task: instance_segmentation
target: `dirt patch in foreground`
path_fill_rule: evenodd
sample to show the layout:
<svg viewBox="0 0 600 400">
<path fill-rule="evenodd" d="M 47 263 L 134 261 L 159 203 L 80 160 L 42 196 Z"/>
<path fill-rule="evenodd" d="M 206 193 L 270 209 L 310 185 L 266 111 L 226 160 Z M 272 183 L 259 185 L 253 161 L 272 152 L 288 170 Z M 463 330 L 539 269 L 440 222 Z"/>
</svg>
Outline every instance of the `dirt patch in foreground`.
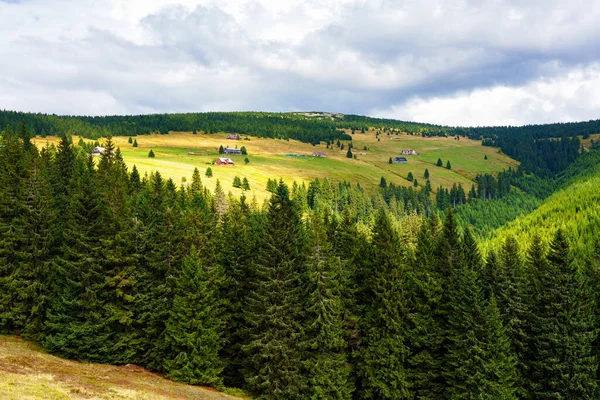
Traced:
<svg viewBox="0 0 600 400">
<path fill-rule="evenodd" d="M 175 383 L 135 365 L 115 366 L 77 362 L 63 359 L 47 354 L 33 344 L 20 338 L 0 336 L 0 398 L 5 399 L 155 399 L 189 399 L 208 400 L 235 399 L 234 397 L 206 388 Z"/>
</svg>

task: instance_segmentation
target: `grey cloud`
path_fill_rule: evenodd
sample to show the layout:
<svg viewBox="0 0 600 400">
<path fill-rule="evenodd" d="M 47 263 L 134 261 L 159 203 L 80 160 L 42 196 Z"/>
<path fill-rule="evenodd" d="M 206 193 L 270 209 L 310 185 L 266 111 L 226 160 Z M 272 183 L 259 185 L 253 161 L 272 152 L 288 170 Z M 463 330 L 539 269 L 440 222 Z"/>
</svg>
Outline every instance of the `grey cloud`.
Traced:
<svg viewBox="0 0 600 400">
<path fill-rule="evenodd" d="M 498 86 L 521 87 L 542 77 L 551 79 L 598 60 L 600 45 L 595 39 L 600 36 L 600 5 L 581 1 L 475 1 L 448 4 L 434 1 L 413 2 L 379 1 L 340 3 L 330 10 L 327 2 L 319 0 L 294 6 L 275 15 L 264 5 L 255 0 L 242 5 L 243 18 L 230 14 L 215 3 L 188 8 L 174 5 L 144 17 L 137 27 L 143 31 L 143 41 L 135 41 L 91 17 L 78 23 L 77 35 L 68 36 L 68 23 L 53 37 L 32 34 L 31 30 L 0 46 L 0 75 L 1 107 L 25 104 L 14 99 L 30 96 L 35 107 L 43 103 L 42 96 L 56 91 L 64 95 L 69 91 L 82 100 L 59 103 L 53 99 L 36 111 L 104 113 L 101 108 L 120 113 L 258 109 L 279 111 L 315 109 L 364 114 L 374 110 L 383 110 L 412 100 L 453 96 L 463 92 Z M 333 13 L 330 23 L 311 24 L 312 9 Z M 287 40 L 285 25 L 303 32 L 297 40 Z M 282 37 L 263 34 L 270 28 L 283 32 Z M 520 115 L 521 119 L 533 119 L 536 115 Z M 99 95 L 94 105 L 94 93 Z"/>
</svg>

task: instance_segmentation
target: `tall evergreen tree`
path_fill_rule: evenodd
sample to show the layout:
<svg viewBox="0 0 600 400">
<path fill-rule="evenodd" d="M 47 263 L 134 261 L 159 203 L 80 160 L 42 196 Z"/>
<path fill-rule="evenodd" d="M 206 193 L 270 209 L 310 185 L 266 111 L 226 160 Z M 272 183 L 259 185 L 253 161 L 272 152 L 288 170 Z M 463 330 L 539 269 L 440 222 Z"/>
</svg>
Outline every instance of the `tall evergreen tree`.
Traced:
<svg viewBox="0 0 600 400">
<path fill-rule="evenodd" d="M 47 349 L 62 356 L 100 362 L 110 361 L 110 348 L 107 344 L 111 334 L 105 313 L 106 300 L 105 295 L 106 289 L 105 274 L 102 267 L 104 256 L 101 240 L 106 234 L 103 218 L 106 213 L 106 206 L 98 192 L 94 179 L 93 163 L 90 158 L 87 164 L 78 162 L 70 190 L 71 196 L 66 212 L 66 222 L 61 253 L 53 267 L 52 287 L 53 297 L 49 307 L 44 344 Z"/>
<path fill-rule="evenodd" d="M 365 282 L 370 300 L 365 304 L 364 315 L 361 325 L 362 344 L 357 367 L 360 380 L 359 397 L 367 399 L 393 399 L 409 397 L 409 390 L 405 363 L 408 353 L 405 341 L 406 300 L 403 285 L 405 269 L 405 255 L 397 233 L 394 229 L 389 215 L 382 208 L 378 213 L 373 232 L 373 257 L 370 274 Z"/>
<path fill-rule="evenodd" d="M 445 391 L 441 374 L 442 362 L 438 354 L 444 338 L 440 331 L 439 322 L 437 315 L 443 291 L 441 276 L 437 272 L 435 266 L 436 260 L 435 256 L 436 224 L 435 219 L 423 223 L 418 233 L 416 250 L 414 258 L 407 273 L 408 314 L 407 333 L 407 342 L 411 351 L 407 361 L 408 375 L 411 393 L 417 398 L 426 399 L 438 399 L 442 397 Z"/>
<path fill-rule="evenodd" d="M 327 237 L 327 228 L 331 217 L 326 209 L 322 217 L 314 214 L 311 225 L 311 254 L 307 263 L 308 267 L 307 288 L 309 294 L 307 299 L 306 338 L 304 342 L 308 352 L 306 364 L 309 391 L 307 397 L 318 399 L 350 399 L 354 387 L 350 381 L 350 371 L 345 352 L 345 344 L 344 337 L 345 325 L 343 308 L 344 304 L 342 296 L 342 273 L 340 259 L 334 255 L 333 247 Z"/>
<path fill-rule="evenodd" d="M 475 398 L 480 399 L 515 399 L 515 363 L 510 351 L 510 343 L 503 328 L 498 310 L 493 296 L 486 306 L 478 280 L 477 271 L 466 265 L 456 274 L 456 283 L 450 296 L 450 306 L 448 339 L 448 350 L 444 374 L 446 378 L 448 387 L 445 397 L 452 399 Z"/>
<path fill-rule="evenodd" d="M 216 288 L 212 284 L 210 275 L 212 271 L 203 266 L 196 249 L 192 247 L 190 255 L 184 258 L 181 268 L 176 277 L 172 277 L 174 299 L 166 323 L 166 332 L 165 336 L 166 346 L 164 368 L 168 377 L 176 381 L 192 384 L 198 384 L 210 386 L 218 386 L 222 384 L 222 380 L 219 375 L 222 370 L 221 363 L 219 359 L 220 341 L 219 333 L 222 325 L 220 305 Z"/>
<path fill-rule="evenodd" d="M 302 353 L 299 343 L 303 318 L 301 284 L 304 273 L 305 249 L 305 232 L 299 216 L 289 196 L 288 187 L 281 181 L 270 201 L 266 225 L 257 256 L 257 263 L 255 268 L 256 278 L 246 311 L 246 323 L 249 328 L 249 342 L 244 348 L 247 355 L 246 383 L 252 393 L 266 399 L 278 399 L 299 398 L 306 392 L 307 382 L 301 371 Z"/>
<path fill-rule="evenodd" d="M 531 390 L 534 398 L 578 398 L 587 399 L 597 398 L 598 390 L 595 378 L 598 365 L 593 353 L 592 344 L 597 333 L 593 325 L 591 296 L 573 263 L 568 243 L 560 228 L 552 240 L 546 262 L 537 274 L 534 316 L 531 317 L 534 323 L 531 337 L 533 357 L 530 370 Z"/>
</svg>

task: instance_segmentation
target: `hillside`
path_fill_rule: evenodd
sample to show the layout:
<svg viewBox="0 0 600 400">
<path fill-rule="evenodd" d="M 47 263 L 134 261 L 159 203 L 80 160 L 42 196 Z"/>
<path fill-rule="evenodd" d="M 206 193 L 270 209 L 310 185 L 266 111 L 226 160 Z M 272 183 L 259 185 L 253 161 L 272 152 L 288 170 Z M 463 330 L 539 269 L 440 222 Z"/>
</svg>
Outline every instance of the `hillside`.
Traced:
<svg viewBox="0 0 600 400">
<path fill-rule="evenodd" d="M 460 183 L 468 190 L 476 173 L 499 172 L 518 163 L 495 148 L 481 145 L 481 141 L 463 138 L 456 140 L 451 137 L 426 137 L 398 134 L 381 133 L 378 140 L 376 131 L 371 130 L 352 135 L 353 153 L 357 159 L 346 158 L 349 141 L 342 141 L 343 150 L 334 144 L 327 150 L 325 142 L 315 146 L 295 140 L 283 140 L 245 136 L 243 141 L 228 140 L 225 133 L 208 134 L 185 132 L 173 132 L 167 135 L 148 135 L 135 137 L 139 147 L 128 144 L 128 137 L 113 137 L 115 142 L 122 152 L 129 169 L 136 165 L 141 174 L 155 170 L 179 184 L 183 178 L 190 179 L 194 168 L 198 168 L 207 187 L 213 190 L 218 178 L 226 191 L 231 190 L 234 195 L 241 195 L 241 189 L 232 188 L 233 177 L 248 178 L 251 187 L 250 196 L 254 195 L 259 199 L 267 198 L 266 184 L 268 179 L 283 178 L 286 183 L 307 182 L 315 178 L 358 183 L 368 189 L 375 189 L 383 176 L 390 183 L 403 186 L 414 185 L 405 178 L 411 171 L 421 187 L 425 185 L 424 172 L 428 168 L 432 187 L 450 187 L 455 183 Z M 212 164 L 219 155 L 218 150 L 221 145 L 225 147 L 247 147 L 249 164 L 243 163 L 246 156 L 232 155 L 235 166 L 219 167 Z M 400 156 L 403 149 L 413 149 L 419 152 L 419 156 L 406 156 L 408 164 L 389 164 L 389 157 Z M 57 137 L 38 138 L 34 140 L 40 145 L 59 142 Z M 327 158 L 311 157 L 313 151 L 321 151 L 327 153 Z M 214 178 L 203 177 L 208 166 L 213 170 Z M 443 161 L 444 167 L 434 166 L 439 157 Z M 149 158 L 148 153 L 152 149 L 156 158 Z M 451 170 L 444 168 L 448 160 L 451 164 Z M 74 136 L 74 144 L 80 139 Z"/>
<path fill-rule="evenodd" d="M 582 156 L 557 179 L 558 184 L 562 187 L 549 197 L 536 209 L 528 215 L 518 218 L 497 230 L 491 239 L 483 243 L 482 247 L 486 250 L 497 245 L 509 235 L 514 236 L 524 249 L 530 244 L 532 232 L 536 232 L 547 242 L 559 227 L 565 230 L 576 254 L 587 257 L 591 255 L 597 242 L 598 229 L 600 222 L 600 150 L 592 150 Z"/>
<path fill-rule="evenodd" d="M 175 383 L 134 365 L 112 366 L 71 361 L 49 355 L 35 345 L 22 339 L 6 336 L 0 336 L 0 398 L 7 400 L 36 399 L 165 399 L 190 399 L 207 400 L 234 399 L 234 397 L 205 388 Z"/>
</svg>

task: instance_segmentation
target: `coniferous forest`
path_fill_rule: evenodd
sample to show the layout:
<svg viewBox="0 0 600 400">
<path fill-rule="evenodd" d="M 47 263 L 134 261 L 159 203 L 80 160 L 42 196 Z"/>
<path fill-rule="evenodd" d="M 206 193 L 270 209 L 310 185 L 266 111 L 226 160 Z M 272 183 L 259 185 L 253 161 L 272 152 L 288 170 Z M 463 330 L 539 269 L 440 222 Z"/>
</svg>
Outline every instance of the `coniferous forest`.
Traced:
<svg viewBox="0 0 600 400">
<path fill-rule="evenodd" d="M 473 188 L 444 190 L 405 188 L 382 181 L 379 191 L 368 194 L 358 185 L 317 180 L 306 186 L 270 182 L 271 199 L 263 205 L 245 197 L 233 198 L 218 185 L 214 193 L 205 189 L 197 169 L 187 186 L 179 186 L 155 173 L 141 177 L 136 168 L 128 171 L 119 151 L 108 138 L 105 155 L 94 159 L 64 136 L 57 147 L 36 148 L 24 124 L 17 132 L 6 128 L 0 143 L 0 333 L 24 336 L 39 343 L 50 352 L 67 358 L 121 365 L 137 364 L 180 382 L 218 387 L 240 387 L 259 399 L 591 399 L 599 398 L 600 246 L 583 255 L 571 249 L 569 233 L 557 228 L 549 240 L 532 231 L 530 244 L 509 237 L 482 255 L 477 240 L 489 225 L 501 225 L 503 216 L 477 224 L 494 208 L 534 209 L 547 194 L 547 186 L 571 179 L 569 172 L 597 165 L 598 151 L 569 155 L 567 164 L 543 169 L 540 180 L 521 171 L 507 171 L 498 177 L 479 175 Z M 569 150 L 575 141 L 555 141 Z"/>
</svg>

